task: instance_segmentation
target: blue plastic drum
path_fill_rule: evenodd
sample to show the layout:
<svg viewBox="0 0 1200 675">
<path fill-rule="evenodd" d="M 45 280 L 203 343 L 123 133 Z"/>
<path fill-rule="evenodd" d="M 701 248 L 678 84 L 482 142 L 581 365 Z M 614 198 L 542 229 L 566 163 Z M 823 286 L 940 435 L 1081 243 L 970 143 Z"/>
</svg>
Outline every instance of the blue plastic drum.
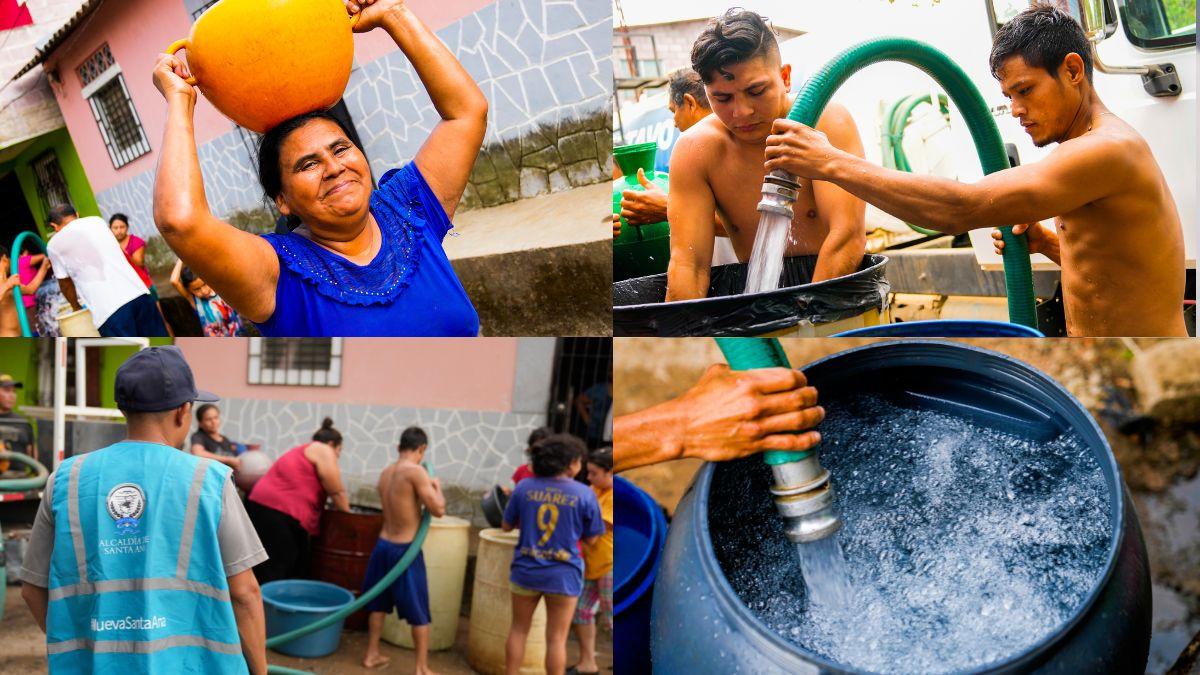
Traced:
<svg viewBox="0 0 1200 675">
<path fill-rule="evenodd" d="M 614 529 L 614 543 L 616 554 L 614 561 L 614 673 L 650 673 L 650 629 L 652 593 L 667 532 L 667 522 L 660 507 L 648 494 L 617 475 L 614 479 L 615 500 Z"/>
<path fill-rule="evenodd" d="M 852 330 L 837 334 L 835 337 L 1026 337 L 1045 337 L 1040 331 L 1023 325 L 997 321 L 969 320 L 927 320 L 876 325 Z"/>
</svg>

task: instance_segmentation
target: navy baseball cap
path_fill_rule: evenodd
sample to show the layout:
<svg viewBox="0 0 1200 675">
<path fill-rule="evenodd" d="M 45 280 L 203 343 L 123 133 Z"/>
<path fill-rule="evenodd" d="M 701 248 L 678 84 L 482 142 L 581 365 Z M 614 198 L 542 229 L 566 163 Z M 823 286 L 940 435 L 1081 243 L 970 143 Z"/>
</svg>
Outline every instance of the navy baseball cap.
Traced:
<svg viewBox="0 0 1200 675">
<path fill-rule="evenodd" d="M 178 347 L 171 345 L 144 349 L 134 354 L 121 365 L 116 373 L 115 390 L 115 401 L 119 409 L 134 412 L 157 412 L 171 410 L 193 401 L 210 402 L 218 401 L 219 397 L 209 392 L 197 390 L 192 372 Z"/>
</svg>

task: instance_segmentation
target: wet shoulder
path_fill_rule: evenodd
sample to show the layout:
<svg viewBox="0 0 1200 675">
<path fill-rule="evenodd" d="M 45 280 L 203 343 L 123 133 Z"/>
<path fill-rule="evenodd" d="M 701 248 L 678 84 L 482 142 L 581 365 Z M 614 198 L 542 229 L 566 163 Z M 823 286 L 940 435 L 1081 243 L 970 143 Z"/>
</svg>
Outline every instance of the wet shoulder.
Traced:
<svg viewBox="0 0 1200 675">
<path fill-rule="evenodd" d="M 683 133 L 677 141 L 672 151 L 672 158 L 679 157 L 706 167 L 711 167 L 719 163 L 726 154 L 733 142 L 728 131 L 714 114 L 710 114 Z M 672 161 L 672 171 L 675 165 Z"/>
</svg>

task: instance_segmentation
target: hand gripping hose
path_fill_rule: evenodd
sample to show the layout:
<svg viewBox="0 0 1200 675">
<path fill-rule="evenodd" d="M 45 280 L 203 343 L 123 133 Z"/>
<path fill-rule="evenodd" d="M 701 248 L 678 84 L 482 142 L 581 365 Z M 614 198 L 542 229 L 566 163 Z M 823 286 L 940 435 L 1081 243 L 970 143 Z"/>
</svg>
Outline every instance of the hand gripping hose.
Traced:
<svg viewBox="0 0 1200 675">
<path fill-rule="evenodd" d="M 796 543 L 806 543 L 832 536 L 843 524 L 834 502 L 834 494 L 828 471 L 821 466 L 815 448 L 807 451 L 764 451 L 763 460 L 770 468 L 774 482 L 771 491 L 777 509 L 784 523 L 784 531 L 788 539 Z M 788 360 L 778 340 L 771 338 L 714 338 L 733 371 L 775 367 L 789 368 Z"/>
<path fill-rule="evenodd" d="M 22 244 L 25 239 L 32 238 L 45 250 L 45 242 L 35 233 L 30 231 L 20 232 L 14 241 L 10 257 L 10 275 L 19 274 L 19 258 Z M 16 309 L 23 337 L 32 337 L 33 335 L 25 309 L 19 284 L 13 288 Z"/>
<path fill-rule="evenodd" d="M 363 593 L 359 598 L 330 615 L 311 624 L 273 637 L 266 641 L 266 647 L 271 648 L 304 636 L 338 622 L 366 605 L 391 585 L 413 562 L 420 552 L 429 529 L 432 517 L 428 510 L 424 510 L 417 532 L 408 549 L 392 569 L 371 588 Z M 293 675 L 307 672 L 274 665 L 269 665 L 268 672 L 283 675 Z M 431 478 L 434 473 L 432 465 L 426 461 L 424 465 Z"/>
<path fill-rule="evenodd" d="M 935 80 L 958 108 L 971 133 L 984 173 L 988 174 L 1010 168 L 1001 137 L 989 110 L 981 95 L 964 71 L 946 55 L 928 44 L 907 38 L 881 37 L 868 40 L 846 49 L 827 63 L 805 83 L 787 118 L 814 127 L 833 94 L 850 76 L 865 67 L 883 61 L 898 61 L 917 67 Z M 1005 246 L 1003 260 L 1010 321 L 1033 328 L 1037 326 L 1032 274 L 1025 235 L 1014 236 L 1011 225 L 1000 228 Z"/>
</svg>

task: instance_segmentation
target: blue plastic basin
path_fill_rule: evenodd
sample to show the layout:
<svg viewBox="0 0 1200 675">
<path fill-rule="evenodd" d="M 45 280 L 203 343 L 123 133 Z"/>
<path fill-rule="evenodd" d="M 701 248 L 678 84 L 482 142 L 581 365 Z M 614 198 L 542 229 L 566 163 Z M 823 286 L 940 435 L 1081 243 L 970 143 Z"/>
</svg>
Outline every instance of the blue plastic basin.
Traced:
<svg viewBox="0 0 1200 675">
<path fill-rule="evenodd" d="M 614 644 L 619 645 L 614 651 L 614 673 L 648 673 L 650 669 L 650 646 L 649 642 L 652 594 L 667 530 L 667 522 L 660 507 L 649 495 L 625 479 L 618 476 L 614 478 L 615 502 L 614 547 L 619 552 L 614 561 Z"/>
<path fill-rule="evenodd" d="M 977 320 L 927 320 L 876 325 L 838 333 L 835 337 L 1045 337 L 1040 331 L 1023 325 L 1006 322 Z"/>
<path fill-rule="evenodd" d="M 280 580 L 264 584 L 261 588 L 265 608 L 266 634 L 269 638 L 309 625 L 330 615 L 353 601 L 355 596 L 349 591 L 330 583 L 307 580 Z M 310 658 L 326 656 L 336 651 L 339 645 L 343 621 L 339 621 L 322 629 L 275 647 L 276 651 L 290 656 Z"/>
</svg>

